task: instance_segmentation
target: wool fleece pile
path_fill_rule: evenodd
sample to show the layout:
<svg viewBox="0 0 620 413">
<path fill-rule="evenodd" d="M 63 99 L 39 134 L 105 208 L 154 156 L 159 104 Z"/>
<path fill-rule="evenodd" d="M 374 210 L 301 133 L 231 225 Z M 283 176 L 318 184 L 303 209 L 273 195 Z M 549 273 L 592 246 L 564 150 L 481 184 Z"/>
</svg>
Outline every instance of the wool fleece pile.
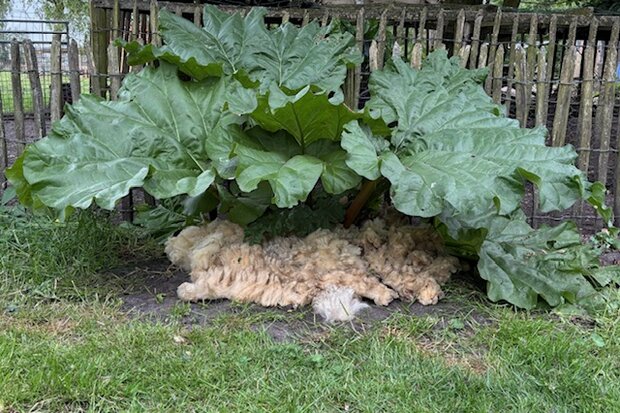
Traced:
<svg viewBox="0 0 620 413">
<path fill-rule="evenodd" d="M 266 306 L 300 306 L 312 304 L 314 311 L 330 322 L 351 319 L 357 311 L 367 307 L 358 297 L 372 300 L 375 304 L 385 306 L 397 298 L 408 301 L 418 301 L 424 305 L 436 304 L 443 295 L 441 287 L 459 268 L 459 260 L 443 253 L 441 238 L 431 229 L 417 228 L 407 225 L 387 225 L 383 219 L 370 220 L 358 228 L 326 230 L 320 229 L 303 238 L 293 237 L 278 237 L 259 245 L 251 245 L 245 242 L 243 229 L 234 223 L 218 219 L 204 226 L 189 227 L 167 241 L 165 250 L 172 263 L 189 272 L 192 280 L 180 285 L 177 291 L 179 298 L 186 301 L 224 298 L 241 302 L 251 302 Z"/>
</svg>

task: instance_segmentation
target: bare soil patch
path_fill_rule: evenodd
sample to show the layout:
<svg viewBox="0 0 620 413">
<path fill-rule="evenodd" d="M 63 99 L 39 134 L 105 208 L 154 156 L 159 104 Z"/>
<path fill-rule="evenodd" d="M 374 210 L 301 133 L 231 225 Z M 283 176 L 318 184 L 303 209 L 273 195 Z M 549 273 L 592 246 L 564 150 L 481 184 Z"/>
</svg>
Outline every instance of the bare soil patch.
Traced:
<svg viewBox="0 0 620 413">
<path fill-rule="evenodd" d="M 179 285 L 189 279 L 189 275 L 171 266 L 166 258 L 161 258 L 156 260 L 145 262 L 114 270 L 107 274 L 108 282 L 112 281 L 121 288 L 122 309 L 132 317 L 155 322 L 164 322 L 175 319 L 189 328 L 213 324 L 223 317 L 249 316 L 257 321 L 250 326 L 258 331 L 264 329 L 275 341 L 305 340 L 320 337 L 322 333 L 332 329 L 334 325 L 326 324 L 307 307 L 294 309 L 290 307 L 278 307 L 266 308 L 258 305 L 234 303 L 228 300 L 210 300 L 197 303 L 184 303 L 177 298 L 176 290 Z M 444 328 L 448 326 L 448 320 L 455 318 L 471 320 L 479 324 L 489 324 L 490 320 L 463 303 L 451 301 L 449 291 L 447 297 L 436 305 L 428 306 L 396 300 L 386 307 L 382 307 L 369 303 L 370 307 L 360 312 L 356 320 L 345 324 L 355 331 L 364 331 L 380 324 L 394 313 L 412 316 L 434 315 L 441 319 L 436 328 Z M 470 274 L 459 274 L 453 282 L 460 284 L 472 282 Z M 479 289 L 473 283 L 471 289 Z"/>
</svg>

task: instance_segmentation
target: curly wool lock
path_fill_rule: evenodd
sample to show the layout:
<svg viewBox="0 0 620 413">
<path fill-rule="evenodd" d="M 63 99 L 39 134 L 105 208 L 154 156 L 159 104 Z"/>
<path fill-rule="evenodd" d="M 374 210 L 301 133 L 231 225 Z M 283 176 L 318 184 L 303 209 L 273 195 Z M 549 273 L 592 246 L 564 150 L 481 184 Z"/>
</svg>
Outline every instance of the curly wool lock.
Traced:
<svg viewBox="0 0 620 413">
<path fill-rule="evenodd" d="M 243 241 L 243 228 L 228 221 L 216 220 L 203 227 L 189 227 L 166 242 L 166 252 L 172 263 L 190 272 L 191 282 L 183 283 L 178 289 L 179 298 L 186 301 L 224 298 L 242 302 L 251 302 L 266 306 L 298 306 L 311 304 L 322 316 L 330 321 L 350 319 L 356 311 L 365 307 L 353 301 L 356 296 L 369 299 L 380 305 L 387 305 L 396 298 L 412 301 L 418 300 L 423 305 L 435 304 L 444 295 L 440 288 L 458 268 L 458 260 L 442 253 L 440 238 L 430 230 L 398 225 L 387 226 L 382 219 L 368 221 L 360 228 L 329 230 L 320 229 L 303 238 L 291 237 L 276 238 L 261 245 L 249 245 Z M 336 306 L 343 306 L 345 301 L 352 311 L 330 308 Z"/>
</svg>

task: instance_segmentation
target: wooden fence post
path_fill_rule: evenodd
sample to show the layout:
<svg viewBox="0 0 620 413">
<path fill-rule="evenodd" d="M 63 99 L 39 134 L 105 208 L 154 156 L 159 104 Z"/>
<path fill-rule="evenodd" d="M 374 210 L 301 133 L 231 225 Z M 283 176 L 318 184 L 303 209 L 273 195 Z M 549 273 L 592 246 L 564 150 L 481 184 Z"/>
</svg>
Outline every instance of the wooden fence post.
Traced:
<svg viewBox="0 0 620 413">
<path fill-rule="evenodd" d="M 565 142 L 567 124 L 569 115 L 570 107 L 571 94 L 573 87 L 574 64 L 576 52 L 576 48 L 573 44 L 564 56 L 560 78 L 560 84 L 558 90 L 556 108 L 551 135 L 552 146 L 564 146 Z"/>
<path fill-rule="evenodd" d="M 618 43 L 620 27 L 620 19 L 616 19 L 614 23 L 609 41 L 607 45 L 607 50 L 603 74 L 602 83 L 603 83 L 596 115 L 596 120 L 597 124 L 596 133 L 600 138 L 598 174 L 597 179 L 606 185 L 608 173 L 608 163 L 610 147 L 611 129 L 613 118 L 613 110 L 615 99 L 616 74 L 618 51 L 617 47 Z"/>
<path fill-rule="evenodd" d="M 61 61 L 61 34 L 55 34 L 52 39 L 51 52 L 50 51 L 51 69 L 50 103 L 50 115 L 52 123 L 60 119 L 62 111 L 62 84 Z"/>
<path fill-rule="evenodd" d="M 513 21 L 510 44 L 509 63 L 508 71 L 507 88 L 507 94 L 505 102 L 506 107 L 506 111 L 509 115 L 512 102 L 512 94 L 514 75 L 515 64 L 516 56 L 516 51 L 517 39 L 519 24 L 519 18 L 520 17 L 516 16 Z"/>
<path fill-rule="evenodd" d="M 0 189 L 4 189 L 4 185 L 6 181 L 4 172 L 8 166 L 8 155 L 7 144 L 4 125 L 4 120 L 2 98 L 2 94 L 0 90 Z"/>
<path fill-rule="evenodd" d="M 620 152 L 616 152 L 616 159 L 614 171 L 614 184 L 613 188 L 614 194 L 613 208 L 614 214 L 614 226 L 619 227 L 620 225 Z M 617 125 L 618 125 L 616 141 L 617 148 L 620 148 L 620 116 Z"/>
<path fill-rule="evenodd" d="M 194 10 L 193 19 L 194 24 L 199 27 L 202 27 L 202 7 L 199 5 L 197 5 Z"/>
<path fill-rule="evenodd" d="M 70 75 L 70 81 L 72 98 L 72 102 L 75 103 L 80 98 L 81 92 L 81 86 L 79 64 L 79 52 L 77 42 L 73 39 L 72 39 L 69 46 L 68 53 L 68 59 Z"/>
<path fill-rule="evenodd" d="M 478 60 L 478 68 L 483 68 L 487 67 L 487 62 L 489 47 L 489 43 L 485 42 L 480 46 Z"/>
<path fill-rule="evenodd" d="M 546 72 L 545 82 L 547 85 L 544 98 L 544 104 L 543 117 L 540 121 L 544 124 L 547 124 L 549 96 L 551 89 L 551 82 L 553 78 L 555 57 L 556 38 L 557 26 L 557 15 L 552 15 L 550 19 L 548 34 L 549 40 L 548 44 L 546 61 L 548 70 Z"/>
<path fill-rule="evenodd" d="M 596 46 L 596 35 L 598 26 L 598 22 L 595 17 L 590 24 L 590 31 L 584 53 L 583 62 L 583 70 L 581 92 L 581 98 L 578 123 L 579 146 L 577 150 L 579 154 L 578 163 L 578 167 L 587 174 L 589 166 L 593 119 L 593 105 L 594 97 L 593 93 L 594 81 L 594 61 Z"/>
<path fill-rule="evenodd" d="M 156 0 L 151 0 L 150 7 L 150 23 L 151 39 L 151 43 L 156 46 L 161 46 L 161 39 L 158 30 L 158 18 L 159 8 L 158 4 Z"/>
<path fill-rule="evenodd" d="M 495 54 L 495 60 L 493 66 L 493 73 L 488 76 L 492 77 L 492 95 L 493 99 L 497 104 L 501 104 L 501 91 L 503 76 L 504 49 L 502 45 L 499 45 Z"/>
<path fill-rule="evenodd" d="M 477 61 L 478 53 L 480 42 L 481 26 L 483 18 L 483 12 L 481 8 L 477 13 L 475 19 L 474 23 L 474 27 L 472 35 L 469 64 L 470 64 L 469 68 L 474 70 L 477 66 Z"/>
<path fill-rule="evenodd" d="M 546 55 L 546 49 L 543 45 L 538 52 L 538 57 L 536 84 L 536 100 L 535 123 L 536 126 L 546 126 L 545 121 L 546 115 L 545 99 L 547 95 L 547 89 L 548 85 L 545 81 L 547 68 Z"/>
<path fill-rule="evenodd" d="M 357 14 L 356 29 L 356 33 L 355 37 L 356 43 L 357 48 L 363 53 L 364 43 L 364 9 L 365 8 L 361 7 Z M 360 96 L 361 90 L 361 64 L 355 66 L 355 82 L 354 89 L 355 103 L 353 109 L 357 109 L 359 105 Z"/>
<path fill-rule="evenodd" d="M 461 56 L 461 49 L 463 45 L 464 30 L 465 24 L 465 10 L 461 9 L 457 15 L 455 31 L 455 36 L 453 48 L 453 56 Z"/>
<path fill-rule="evenodd" d="M 21 63 L 19 43 L 16 39 L 13 39 L 11 43 L 11 81 L 12 85 L 13 107 L 15 138 L 21 151 L 25 145 L 24 114 L 21 75 Z"/>
<path fill-rule="evenodd" d="M 378 32 L 377 35 L 377 68 L 382 69 L 384 64 L 386 45 L 386 40 L 387 18 L 387 8 L 382 14 L 380 19 Z"/>
<path fill-rule="evenodd" d="M 445 45 L 443 41 L 444 29 L 444 20 L 445 18 L 443 9 L 441 9 L 438 14 L 437 17 L 435 37 L 433 44 L 433 50 L 445 48 Z"/>
<path fill-rule="evenodd" d="M 94 70 L 91 76 L 91 89 L 93 93 L 103 97 L 107 86 L 106 76 L 107 70 L 107 54 L 108 36 L 107 19 L 105 10 L 94 6 L 94 2 L 91 2 L 90 9 L 91 31 L 91 39 L 92 67 Z"/>
<path fill-rule="evenodd" d="M 494 71 L 493 66 L 495 62 L 495 53 L 498 46 L 498 41 L 499 33 L 501 25 L 502 15 L 501 8 L 498 8 L 496 14 L 494 21 L 492 32 L 491 39 L 488 51 L 488 61 L 489 74 L 492 74 Z M 492 91 L 492 76 L 488 76 L 485 82 L 485 91 L 490 95 Z"/>
<path fill-rule="evenodd" d="M 529 83 L 528 85 L 527 70 L 526 53 L 521 44 L 517 44 L 515 52 L 515 91 L 516 113 L 516 117 L 521 127 L 525 127 L 527 117 L 524 112 L 525 106 L 525 102 L 527 98 L 527 94 L 531 92 L 531 87 L 528 92 Z"/>
<path fill-rule="evenodd" d="M 116 100 L 118 92 L 120 88 L 121 82 L 121 77 L 117 49 L 112 43 L 108 47 L 108 63 L 109 61 L 108 71 L 110 78 L 110 100 Z"/>
<path fill-rule="evenodd" d="M 35 138 L 43 138 L 46 134 L 46 119 L 45 112 L 42 89 L 39 73 L 36 52 L 30 39 L 24 41 L 23 45 L 25 58 L 31 87 L 35 129 Z"/>
</svg>

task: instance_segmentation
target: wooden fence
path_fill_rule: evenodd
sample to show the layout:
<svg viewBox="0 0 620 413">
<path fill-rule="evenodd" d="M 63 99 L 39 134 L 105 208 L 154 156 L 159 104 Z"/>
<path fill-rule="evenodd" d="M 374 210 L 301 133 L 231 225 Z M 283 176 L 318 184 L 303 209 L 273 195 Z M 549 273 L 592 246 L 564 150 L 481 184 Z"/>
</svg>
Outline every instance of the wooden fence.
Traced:
<svg viewBox="0 0 620 413">
<path fill-rule="evenodd" d="M 0 88 L 0 191 L 5 183 L 4 171 L 23 150 L 26 144 L 41 138 L 47 134 L 50 124 L 62 116 L 64 103 L 78 100 L 82 89 L 80 74 L 78 44 L 73 40 L 63 45 L 59 34 L 53 36 L 50 53 L 50 73 L 49 102 L 43 97 L 48 94 L 43 89 L 42 74 L 35 48 L 30 40 L 19 41 L 13 40 L 10 46 L 10 88 Z M 62 53 L 68 54 L 68 67 L 62 67 Z M 63 83 L 63 79 L 68 79 L 68 83 Z M 10 111 L 6 110 L 10 103 Z"/>
<path fill-rule="evenodd" d="M 550 128 L 549 144 L 559 146 L 568 143 L 573 144 L 579 153 L 578 166 L 588 173 L 590 179 L 603 181 L 611 191 L 610 202 L 614 203 L 616 215 L 620 216 L 620 183 L 620 166 L 617 161 L 620 136 L 620 84 L 617 77 L 620 17 L 577 14 L 542 14 L 507 11 L 494 7 L 399 5 L 370 5 L 364 6 L 326 6 L 306 9 L 292 8 L 269 8 L 266 18 L 267 24 L 276 25 L 286 21 L 303 25 L 314 19 L 324 24 L 335 20 L 346 21 L 355 29 L 356 43 L 367 58 L 363 64 L 349 71 L 345 86 L 345 96 L 350 107 L 361 107 L 368 97 L 366 85 L 371 70 L 382 66 L 395 53 L 417 68 L 426 54 L 435 49 L 444 48 L 453 56 L 458 56 L 463 66 L 471 68 L 489 67 L 489 75 L 484 85 L 487 92 L 524 126 L 542 125 Z M 196 4 L 133 0 L 91 0 L 91 40 L 92 58 L 91 89 L 94 93 L 114 99 L 123 75 L 132 69 L 126 63 L 126 55 L 111 43 L 114 39 L 139 40 L 145 43 L 157 43 L 161 41 L 157 32 L 157 13 L 160 8 L 165 8 L 201 25 L 203 6 Z M 563 219 L 568 215 L 584 225 L 593 225 L 594 211 L 581 207 L 555 217 L 541 216 L 529 206 L 531 219 Z M 367 38 L 364 33 L 369 24 L 375 25 L 376 31 L 374 38 Z M 229 12 L 248 9 L 222 7 Z"/>
</svg>

